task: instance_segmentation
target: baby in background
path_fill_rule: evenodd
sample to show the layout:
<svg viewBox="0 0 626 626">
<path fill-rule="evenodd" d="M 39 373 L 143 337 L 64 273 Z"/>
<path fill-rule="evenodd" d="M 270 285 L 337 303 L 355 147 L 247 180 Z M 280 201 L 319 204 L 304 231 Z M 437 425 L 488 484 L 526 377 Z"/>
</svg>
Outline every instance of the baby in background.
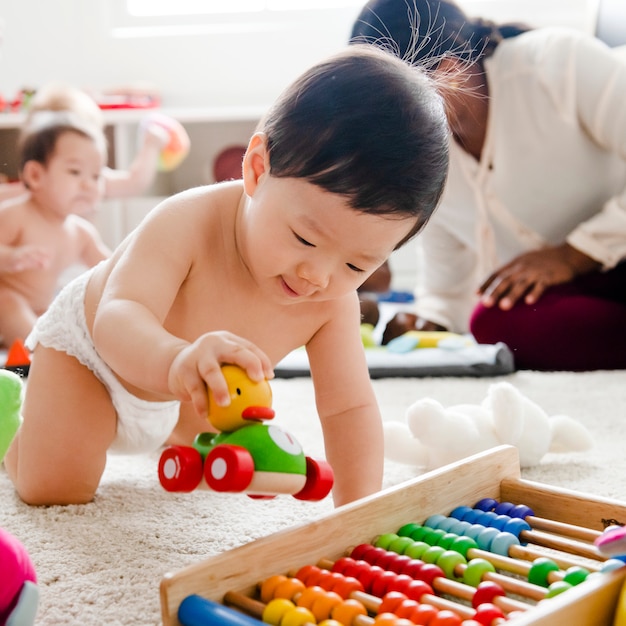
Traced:
<svg viewBox="0 0 626 626">
<path fill-rule="evenodd" d="M 169 133 L 160 123 L 147 123 L 142 125 L 137 152 L 128 169 L 116 169 L 105 167 L 103 173 L 104 184 L 103 193 L 105 198 L 122 198 L 140 195 L 151 185 L 155 178 L 161 153 L 170 140 Z M 43 111 L 64 112 L 72 113 L 86 123 L 94 125 L 103 130 L 105 125 L 103 112 L 94 99 L 86 92 L 71 85 L 53 82 L 45 85 L 37 91 L 30 102 L 27 116 L 22 129 L 22 133 L 27 132 L 34 116 Z M 23 195 L 25 190 L 20 182 L 0 184 L 0 201 Z"/>
<path fill-rule="evenodd" d="M 109 256 L 110 252 L 91 223 L 81 216 L 92 212 L 102 196 L 104 183 L 102 174 L 106 159 L 106 142 L 101 130 L 66 112 L 40 112 L 33 117 L 20 142 L 20 178 L 29 193 L 0 205 L 0 344 L 10 345 L 16 339 L 25 339 L 37 319 L 47 308 L 57 291 L 61 274 L 72 265 L 81 264 L 90 267 Z"/>
</svg>

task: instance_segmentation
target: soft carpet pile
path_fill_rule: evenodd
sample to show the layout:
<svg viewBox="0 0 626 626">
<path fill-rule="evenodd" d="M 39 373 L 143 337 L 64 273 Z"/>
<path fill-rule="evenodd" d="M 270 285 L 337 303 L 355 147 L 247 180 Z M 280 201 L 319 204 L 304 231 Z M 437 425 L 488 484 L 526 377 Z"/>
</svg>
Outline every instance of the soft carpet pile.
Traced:
<svg viewBox="0 0 626 626">
<path fill-rule="evenodd" d="M 81 506 L 32 508 L 19 501 L 5 472 L 0 468 L 0 525 L 20 538 L 30 553 L 38 572 L 41 600 L 37 624 L 44 626 L 75 625 L 160 625 L 159 583 L 163 574 L 286 527 L 317 519 L 333 509 L 330 498 L 318 503 L 303 503 L 286 496 L 267 501 L 256 501 L 241 495 L 224 495 L 204 491 L 187 494 L 167 494 L 159 485 L 156 472 L 158 456 L 111 456 L 95 502 Z M 590 452 L 546 455 L 540 465 L 523 471 L 524 478 L 619 500 L 626 500 L 626 371 L 581 373 L 552 373 L 518 372 L 502 378 L 403 378 L 375 380 L 374 384 L 385 420 L 402 420 L 407 407 L 419 397 L 430 396 L 447 405 L 482 401 L 490 384 L 496 380 L 509 380 L 550 414 L 566 414 L 582 422 L 592 432 L 596 444 Z M 277 422 L 298 437 L 308 455 L 323 455 L 322 436 L 315 412 L 311 380 L 305 379 L 276 380 L 272 383 Z M 387 462 L 385 472 L 385 488 L 406 481 L 421 472 L 418 468 Z"/>
</svg>

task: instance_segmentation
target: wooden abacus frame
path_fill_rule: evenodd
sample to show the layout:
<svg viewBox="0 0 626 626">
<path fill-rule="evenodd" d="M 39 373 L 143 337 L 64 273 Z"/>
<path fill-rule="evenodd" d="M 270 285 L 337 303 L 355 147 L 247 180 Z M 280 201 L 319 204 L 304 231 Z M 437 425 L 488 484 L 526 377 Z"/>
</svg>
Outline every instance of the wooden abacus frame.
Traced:
<svg viewBox="0 0 626 626">
<path fill-rule="evenodd" d="M 323 518 L 270 535 L 165 576 L 160 585 L 163 625 L 178 626 L 177 609 L 185 597 L 196 594 L 220 603 L 228 591 L 237 591 L 252 596 L 258 583 L 271 575 L 287 573 L 307 564 L 314 564 L 323 559 L 338 559 L 351 547 L 366 542 L 383 533 L 394 532 L 407 522 L 422 522 L 432 514 L 447 514 L 458 505 L 471 505 L 483 498 L 526 504 L 532 508 L 536 516 L 603 531 L 606 519 L 626 523 L 626 504 L 521 479 L 517 449 L 509 446 L 501 446 L 432 472 L 362 500 L 339 508 Z M 525 615 L 515 620 L 516 626 L 552 626 L 556 623 L 572 626 L 602 626 L 611 624 L 626 572 L 625 567 L 587 581 L 563 594 L 529 609 Z"/>
</svg>

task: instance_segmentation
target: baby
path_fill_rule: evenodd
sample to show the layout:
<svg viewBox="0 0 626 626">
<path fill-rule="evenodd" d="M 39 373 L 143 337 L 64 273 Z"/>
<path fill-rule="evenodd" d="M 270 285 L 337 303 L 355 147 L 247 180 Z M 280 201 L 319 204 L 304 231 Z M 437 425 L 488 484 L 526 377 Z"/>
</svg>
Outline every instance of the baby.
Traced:
<svg viewBox="0 0 626 626">
<path fill-rule="evenodd" d="M 309 69 L 279 97 L 249 142 L 242 166 L 242 180 L 191 189 L 158 205 L 108 259 L 67 286 L 38 323 L 27 343 L 34 350 L 23 410 L 23 423 L 5 458 L 6 468 L 22 499 L 31 504 L 86 503 L 93 498 L 104 470 L 108 451 L 154 451 L 166 442 L 189 445 L 197 433 L 207 430 L 207 387 L 219 405 L 227 405 L 230 398 L 220 365 L 240 365 L 254 381 L 273 377 L 273 366 L 293 349 L 306 345 L 327 458 L 335 473 L 334 501 L 337 506 L 380 490 L 383 471 L 382 425 L 361 342 L 358 287 L 399 247 L 419 232 L 438 204 L 447 171 L 448 132 L 441 98 L 429 78 L 392 55 L 376 48 L 355 46 Z"/>
<path fill-rule="evenodd" d="M 88 126 L 68 113 L 40 113 L 35 117 L 20 146 L 20 176 L 30 194 L 0 205 L 0 338 L 8 346 L 16 339 L 25 339 L 39 316 L 45 311 L 55 295 L 61 274 L 72 265 L 80 264 L 91 267 L 111 254 L 94 227 L 80 215 L 92 211 L 102 195 L 102 172 L 106 158 L 105 136 L 96 128 Z"/>
</svg>

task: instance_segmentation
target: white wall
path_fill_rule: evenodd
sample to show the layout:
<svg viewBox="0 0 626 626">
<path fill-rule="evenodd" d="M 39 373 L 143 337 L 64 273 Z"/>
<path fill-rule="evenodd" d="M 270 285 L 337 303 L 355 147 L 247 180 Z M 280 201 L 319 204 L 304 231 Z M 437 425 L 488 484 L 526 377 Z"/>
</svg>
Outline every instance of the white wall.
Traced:
<svg viewBox="0 0 626 626">
<path fill-rule="evenodd" d="M 0 93 L 9 98 L 22 86 L 37 87 L 50 80 L 62 80 L 86 87 L 100 89 L 142 81 L 160 88 L 166 106 L 202 106 L 243 103 L 264 105 L 272 101 L 281 89 L 306 67 L 343 46 L 359 7 L 290 13 L 291 23 L 275 22 L 256 32 L 203 33 L 182 35 L 130 38 L 113 36 L 118 27 L 133 24 L 124 17 L 124 0 L 0 0 L 0 16 L 4 21 L 4 41 L 0 63 Z M 539 25 L 557 23 L 587 30 L 591 28 L 591 14 L 597 0 L 461 0 L 468 12 L 506 20 L 517 19 Z M 185 20 L 199 29 L 198 19 Z M 174 20 L 170 18 L 163 21 L 171 24 Z"/>
</svg>

